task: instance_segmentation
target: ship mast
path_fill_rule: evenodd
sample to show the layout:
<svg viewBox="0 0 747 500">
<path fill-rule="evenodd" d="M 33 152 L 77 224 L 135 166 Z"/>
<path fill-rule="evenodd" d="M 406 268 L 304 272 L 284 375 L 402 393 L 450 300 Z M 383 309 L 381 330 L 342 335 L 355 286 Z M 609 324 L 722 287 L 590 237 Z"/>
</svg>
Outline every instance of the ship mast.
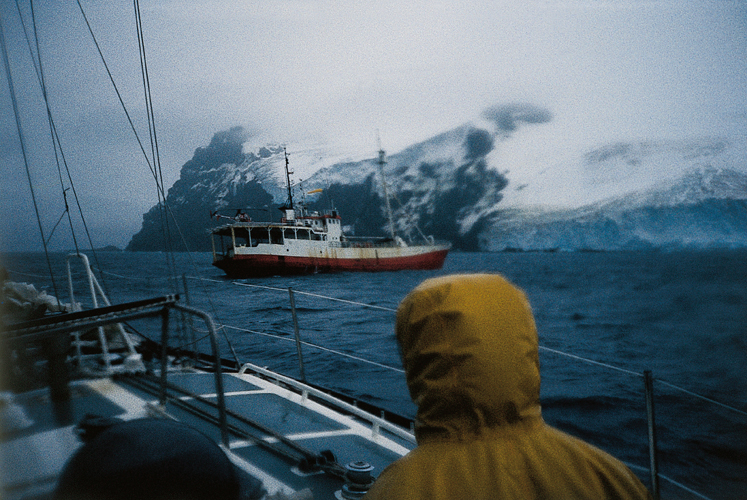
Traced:
<svg viewBox="0 0 747 500">
<path fill-rule="evenodd" d="M 286 181 L 287 181 L 288 198 L 286 202 L 280 209 L 285 215 L 284 222 L 290 222 L 295 220 L 295 211 L 292 196 L 292 188 L 290 180 L 290 176 L 289 163 L 288 154 L 286 148 L 284 148 Z"/>
<path fill-rule="evenodd" d="M 290 179 L 289 160 L 286 148 L 284 148 L 285 162 L 285 169 L 287 184 L 288 198 L 286 204 L 286 209 L 293 209 L 292 190 Z"/>
<path fill-rule="evenodd" d="M 386 180 L 384 173 L 384 166 L 386 163 L 386 154 L 381 145 L 381 141 L 377 133 L 378 151 L 378 164 L 380 172 L 386 207 L 389 224 L 390 233 L 393 240 L 397 237 L 396 236 L 391 208 Z"/>
</svg>

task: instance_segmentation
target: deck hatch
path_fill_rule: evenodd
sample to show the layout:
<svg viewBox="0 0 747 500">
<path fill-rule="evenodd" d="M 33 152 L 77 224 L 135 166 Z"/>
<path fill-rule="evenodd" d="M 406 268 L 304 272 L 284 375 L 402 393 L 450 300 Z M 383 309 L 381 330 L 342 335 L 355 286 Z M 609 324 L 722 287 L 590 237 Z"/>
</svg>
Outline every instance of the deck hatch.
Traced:
<svg viewBox="0 0 747 500">
<path fill-rule="evenodd" d="M 182 374 L 169 374 L 168 379 L 169 382 L 190 392 L 198 395 L 209 394 L 215 394 L 215 379 L 213 375 L 209 373 L 184 373 Z M 224 392 L 228 393 L 244 391 L 260 390 L 261 388 L 244 380 L 231 376 L 223 376 L 224 386 Z"/>
<path fill-rule="evenodd" d="M 271 393 L 257 393 L 259 394 L 226 395 L 226 403 L 228 410 L 241 414 L 247 418 L 273 430 L 282 435 L 287 435 L 310 432 L 319 432 L 339 430 L 347 428 L 343 424 L 293 402 Z M 216 398 L 207 398 L 214 401 Z"/>
</svg>

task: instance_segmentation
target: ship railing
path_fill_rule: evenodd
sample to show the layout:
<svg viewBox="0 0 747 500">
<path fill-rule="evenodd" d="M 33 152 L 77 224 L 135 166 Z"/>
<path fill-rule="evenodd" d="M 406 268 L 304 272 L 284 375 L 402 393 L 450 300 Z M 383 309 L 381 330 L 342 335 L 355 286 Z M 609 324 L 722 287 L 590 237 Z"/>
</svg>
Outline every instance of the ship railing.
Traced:
<svg viewBox="0 0 747 500">
<path fill-rule="evenodd" d="M 207 335 L 210 340 L 218 410 L 218 421 L 223 445 L 228 446 L 228 434 L 220 350 L 215 323 L 208 313 L 179 303 L 179 294 L 166 296 L 86 310 L 47 316 L 39 319 L 8 325 L 0 339 L 7 351 L 23 349 L 32 345 L 42 345 L 47 357 L 47 369 L 51 401 L 55 415 L 62 424 L 73 424 L 73 413 L 70 406 L 71 392 L 68 382 L 70 378 L 68 366 L 66 361 L 70 337 L 76 332 L 147 318 L 161 318 L 160 385 L 159 404 L 162 409 L 167 403 L 170 315 L 171 310 L 179 311 L 203 320 L 207 329 Z"/>
<path fill-rule="evenodd" d="M 647 415 L 646 419 L 649 436 L 649 466 L 626 463 L 631 469 L 651 474 L 651 487 L 657 497 L 659 493 L 659 481 L 663 481 L 680 491 L 688 494 L 693 498 L 709 499 L 709 497 L 700 493 L 680 482 L 659 472 L 658 467 L 655 410 L 653 403 L 655 398 L 654 386 L 659 385 L 707 403 L 742 417 L 747 417 L 747 412 L 735 407 L 697 393 L 659 378 L 655 378 L 650 370 L 638 372 L 544 346 L 539 346 L 540 350 L 547 353 L 568 358 L 578 362 L 594 365 L 602 369 L 619 373 L 636 378 L 643 381 Z M 216 344 L 214 359 L 219 359 L 216 330 L 229 329 L 236 332 L 261 336 L 283 342 L 289 342 L 295 344 L 300 369 L 304 369 L 303 349 L 312 349 L 322 351 L 357 362 L 401 374 L 405 371 L 398 367 L 372 361 L 362 357 L 302 340 L 300 326 L 294 304 L 291 304 L 291 314 L 297 317 L 293 320 L 294 328 L 298 330 L 292 337 L 256 330 L 223 324 L 199 331 L 205 334 L 199 340 L 209 337 L 211 342 Z M 372 309 L 376 309 L 389 313 L 395 313 L 396 308 L 369 304 L 286 288 L 281 288 L 241 282 L 231 282 L 237 286 L 265 289 L 277 293 L 288 294 L 288 300 L 293 301 L 296 295 L 332 301 Z M 185 294 L 187 279 L 195 279 L 205 282 L 225 284 L 226 280 L 219 280 L 184 276 Z M 19 342 L 18 338 L 11 340 L 6 334 L 4 342 Z M 289 376 L 287 380 L 275 379 L 282 383 L 291 384 Z M 237 363 L 237 366 L 242 366 L 246 369 L 251 365 Z M 193 346 L 198 342 L 192 339 L 189 344 Z M 112 323 L 124 320 L 112 319 Z M 306 385 L 299 382 L 299 387 Z M 81 328 L 79 324 L 75 328 Z"/>
<path fill-rule="evenodd" d="M 346 236 L 346 241 L 343 242 L 343 246 L 350 247 L 357 247 L 366 246 L 380 247 L 403 246 L 390 237 L 362 237 Z M 437 240 L 431 235 L 423 237 L 423 242 L 428 245 L 439 245 L 449 249 L 451 245 L 449 242 L 441 240 Z M 404 246 L 418 246 L 417 242 L 408 240 Z"/>
<path fill-rule="evenodd" d="M 660 384 L 676 391 L 709 403 L 742 416 L 747 416 L 747 412 L 699 394 L 661 379 L 655 378 L 651 370 L 645 370 L 641 373 L 555 349 L 539 346 L 539 350 L 555 355 L 566 357 L 582 363 L 591 364 L 601 368 L 641 379 L 646 403 L 646 419 L 647 425 L 649 462 L 648 467 L 625 462 L 631 469 L 650 474 L 651 489 L 655 499 L 660 498 L 660 481 L 664 481 L 673 487 L 696 498 L 710 500 L 708 496 L 704 495 L 682 483 L 661 473 L 659 468 L 654 399 L 654 384 Z M 342 303 L 372 309 L 395 313 L 396 308 L 369 304 L 313 293 L 294 290 L 290 287 L 284 288 L 234 281 L 232 285 L 266 290 L 288 294 L 294 330 L 292 337 L 228 325 L 220 326 L 238 332 L 259 335 L 295 344 L 301 378 L 305 383 L 305 364 L 303 356 L 303 348 L 310 348 L 372 366 L 399 373 L 405 373 L 402 368 L 372 361 L 359 356 L 305 341 L 301 337 L 298 316 L 295 304 L 295 296 L 299 295 Z M 293 378 L 281 376 L 283 383 L 294 384 Z M 218 283 L 226 282 L 207 278 L 189 278 Z M 262 372 L 261 368 L 252 365 L 253 369 Z M 301 386 L 305 384 L 296 382 Z"/>
<path fill-rule="evenodd" d="M 619 373 L 639 379 L 643 382 L 644 394 L 646 401 L 646 417 L 649 446 L 649 466 L 626 463 L 631 469 L 651 475 L 651 488 L 657 498 L 659 494 L 659 482 L 662 481 L 693 498 L 709 499 L 709 497 L 698 492 L 675 479 L 662 474 L 659 470 L 656 416 L 654 405 L 655 394 L 654 390 L 655 386 L 661 386 L 712 405 L 742 417 L 747 416 L 747 412 L 735 407 L 697 393 L 654 376 L 650 370 L 638 372 L 541 345 L 539 349 L 546 353 L 567 358 L 582 363 L 594 365 L 602 369 Z M 295 306 L 292 302 L 290 309 L 295 332 L 291 335 L 282 335 L 224 324 L 219 324 L 216 330 L 229 330 L 240 333 L 261 336 L 294 345 L 302 378 L 299 387 L 303 386 L 305 377 L 304 350 L 312 349 L 400 374 L 405 373 L 400 367 L 379 363 L 356 355 L 303 340 L 301 333 L 302 329 Z M 293 302 L 296 296 L 302 296 L 337 302 L 370 309 L 377 309 L 387 313 L 394 313 L 396 308 L 369 304 L 286 288 L 275 287 L 243 282 L 233 281 L 235 286 L 265 289 L 274 293 L 287 294 L 285 300 Z M 225 285 L 226 281 L 197 277 L 184 277 L 185 294 L 187 279 L 193 279 Z M 237 366 L 249 367 L 250 365 L 237 363 Z M 201 338 L 209 336 L 213 339 L 214 335 L 209 333 Z M 285 384 L 292 384 L 284 380 L 279 382 Z M 195 345 L 196 341 L 192 340 L 188 344 Z"/>
<path fill-rule="evenodd" d="M 345 248 L 380 248 L 393 246 L 393 242 L 390 240 L 382 240 L 364 239 L 359 240 L 352 240 L 344 241 L 340 242 L 340 247 Z"/>
<path fill-rule="evenodd" d="M 72 332 L 74 338 L 73 343 L 75 350 L 74 360 L 79 367 L 83 366 L 86 358 L 98 358 L 103 361 L 105 374 L 110 374 L 115 371 L 128 370 L 140 370 L 142 366 L 130 336 L 126 333 L 121 323 L 115 323 L 113 329 L 118 335 L 125 347 L 126 351 L 125 362 L 119 366 L 112 365 L 112 358 L 109 351 L 109 342 L 103 326 L 97 327 L 97 342 L 100 353 L 89 355 L 83 354 L 83 348 L 86 343 L 81 337 L 81 331 Z M 66 258 L 66 266 L 70 306 L 71 312 L 82 311 L 81 305 L 75 299 L 74 283 L 72 269 L 72 261 L 79 260 L 84 270 L 93 308 L 99 308 L 99 300 L 106 306 L 111 306 L 110 302 L 92 270 L 87 256 L 82 253 L 71 253 Z"/>
<path fill-rule="evenodd" d="M 377 417 L 369 412 L 361 409 L 356 405 L 345 402 L 323 390 L 314 387 L 299 381 L 291 377 L 286 376 L 251 363 L 244 363 L 239 371 L 239 375 L 249 372 L 261 375 L 265 378 L 294 389 L 301 394 L 302 401 L 306 401 L 310 396 L 332 404 L 343 411 L 371 424 L 372 434 L 377 435 L 384 430 L 412 444 L 416 444 L 416 440 L 413 432 L 391 422 L 382 417 Z"/>
</svg>

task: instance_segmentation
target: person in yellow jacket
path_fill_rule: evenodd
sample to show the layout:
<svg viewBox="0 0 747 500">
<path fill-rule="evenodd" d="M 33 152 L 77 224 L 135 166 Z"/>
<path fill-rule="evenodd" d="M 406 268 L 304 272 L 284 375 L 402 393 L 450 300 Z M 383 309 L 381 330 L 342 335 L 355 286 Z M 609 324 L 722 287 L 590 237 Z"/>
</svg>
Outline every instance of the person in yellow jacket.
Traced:
<svg viewBox="0 0 747 500">
<path fill-rule="evenodd" d="M 545 423 L 541 415 L 538 340 L 532 311 L 524 293 L 499 275 L 450 275 L 425 281 L 403 300 L 397 311 L 396 331 L 411 396 L 418 408 L 415 426 L 418 447 L 384 469 L 366 496 L 365 500 L 514 499 L 650 499 L 651 495 L 637 477 L 622 463 L 610 455 Z"/>
</svg>

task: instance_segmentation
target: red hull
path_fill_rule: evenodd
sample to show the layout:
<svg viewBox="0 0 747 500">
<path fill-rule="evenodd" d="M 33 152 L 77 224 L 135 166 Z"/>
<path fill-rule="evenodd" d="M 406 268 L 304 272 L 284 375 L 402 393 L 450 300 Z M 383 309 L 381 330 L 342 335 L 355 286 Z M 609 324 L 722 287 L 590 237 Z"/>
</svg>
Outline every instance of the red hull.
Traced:
<svg viewBox="0 0 747 500">
<path fill-rule="evenodd" d="M 400 257 L 361 259 L 334 259 L 265 255 L 241 255 L 216 261 L 212 264 L 222 269 L 230 277 L 263 277 L 279 275 L 292 275 L 351 271 L 356 272 L 377 272 L 407 270 L 433 270 L 441 268 L 448 253 L 448 248 L 422 254 Z"/>
</svg>

